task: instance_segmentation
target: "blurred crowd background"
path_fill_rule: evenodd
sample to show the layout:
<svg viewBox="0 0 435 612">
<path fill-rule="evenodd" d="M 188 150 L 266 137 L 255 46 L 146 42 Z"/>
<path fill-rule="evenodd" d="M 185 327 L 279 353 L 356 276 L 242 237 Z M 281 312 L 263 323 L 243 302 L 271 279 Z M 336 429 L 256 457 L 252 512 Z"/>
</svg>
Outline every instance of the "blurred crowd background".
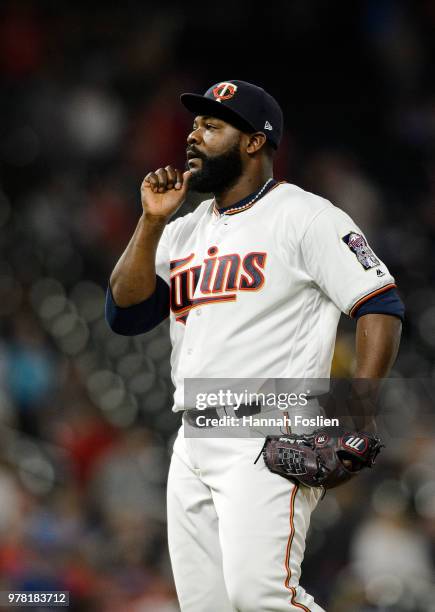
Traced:
<svg viewBox="0 0 435 612">
<path fill-rule="evenodd" d="M 435 379 L 435 78 L 435 3 L 430 0 L 362 0 L 355 2 L 320 0 L 278 0 L 268 3 L 222 0 L 218 3 L 132 1 L 117 3 L 5 0 L 0 4 L 0 381 L 0 589 L 70 590 L 71 610 L 109 612 L 175 612 L 178 608 L 168 560 L 165 520 L 165 485 L 171 445 L 181 417 L 171 413 L 170 349 L 166 322 L 146 336 L 127 338 L 114 335 L 103 320 L 104 296 L 110 271 L 127 242 L 141 211 L 139 189 L 145 173 L 168 163 L 185 166 L 185 138 L 192 121 L 177 99 L 182 91 L 205 91 L 212 82 L 234 78 L 261 84 L 278 98 L 285 112 L 286 132 L 276 166 L 276 176 L 323 195 L 350 213 L 395 276 L 407 310 L 400 356 L 392 374 L 397 380 L 397 419 L 423 405 L 428 414 L 435 408 L 406 383 L 417 378 L 427 385 Z M 303 584 L 329 612 L 435 612 L 435 464 L 434 433 L 415 418 L 407 434 L 390 442 L 375 471 L 325 497 L 313 516 L 303 569 Z M 342 318 L 334 363 L 334 375 L 343 376 L 352 372 L 354 322 Z M 193 196 L 181 213 L 199 202 Z"/>
</svg>

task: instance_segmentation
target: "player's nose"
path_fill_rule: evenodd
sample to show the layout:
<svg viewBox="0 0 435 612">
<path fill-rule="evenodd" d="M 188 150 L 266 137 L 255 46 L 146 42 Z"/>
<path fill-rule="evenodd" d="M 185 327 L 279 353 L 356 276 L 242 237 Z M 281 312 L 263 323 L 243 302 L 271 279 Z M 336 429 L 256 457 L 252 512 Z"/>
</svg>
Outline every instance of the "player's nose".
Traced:
<svg viewBox="0 0 435 612">
<path fill-rule="evenodd" d="M 198 128 L 193 130 L 192 130 L 187 137 L 187 143 L 188 145 L 197 144 L 201 142 L 201 132 Z"/>
</svg>

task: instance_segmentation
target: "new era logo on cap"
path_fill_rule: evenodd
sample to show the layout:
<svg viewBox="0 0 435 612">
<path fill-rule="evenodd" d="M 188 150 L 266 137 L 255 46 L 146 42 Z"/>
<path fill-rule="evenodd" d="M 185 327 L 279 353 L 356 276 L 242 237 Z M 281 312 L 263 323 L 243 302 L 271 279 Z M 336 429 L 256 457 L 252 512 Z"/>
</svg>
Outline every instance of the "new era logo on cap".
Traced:
<svg viewBox="0 0 435 612">
<path fill-rule="evenodd" d="M 266 120 L 264 127 L 264 129 L 270 130 L 274 129 L 273 128 L 269 121 Z"/>
</svg>

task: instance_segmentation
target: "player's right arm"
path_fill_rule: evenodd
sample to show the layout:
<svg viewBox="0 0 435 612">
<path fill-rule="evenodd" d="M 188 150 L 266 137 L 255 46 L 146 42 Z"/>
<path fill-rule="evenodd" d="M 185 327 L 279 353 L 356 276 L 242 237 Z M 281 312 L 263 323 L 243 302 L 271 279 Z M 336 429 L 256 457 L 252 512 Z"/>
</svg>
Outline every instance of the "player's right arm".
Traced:
<svg viewBox="0 0 435 612">
<path fill-rule="evenodd" d="M 152 296 L 156 288 L 156 267 L 155 263 L 157 248 L 165 227 L 171 216 L 175 213 L 185 200 L 191 171 L 183 172 L 168 166 L 147 174 L 141 186 L 141 198 L 143 211 L 136 228 L 130 241 L 117 263 L 110 277 L 110 289 L 116 306 L 126 308 L 143 302 Z"/>
</svg>

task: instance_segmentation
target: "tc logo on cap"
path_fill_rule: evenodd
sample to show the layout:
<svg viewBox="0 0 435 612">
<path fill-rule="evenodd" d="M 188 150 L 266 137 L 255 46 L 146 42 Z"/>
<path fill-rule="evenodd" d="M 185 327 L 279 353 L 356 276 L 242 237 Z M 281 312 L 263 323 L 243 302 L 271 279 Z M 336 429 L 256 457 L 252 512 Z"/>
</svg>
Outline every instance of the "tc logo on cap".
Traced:
<svg viewBox="0 0 435 612">
<path fill-rule="evenodd" d="M 222 82 L 217 85 L 213 90 L 213 94 L 217 102 L 221 102 L 222 100 L 226 100 L 232 98 L 235 94 L 237 90 L 237 85 L 230 83 L 226 82 Z"/>
</svg>

